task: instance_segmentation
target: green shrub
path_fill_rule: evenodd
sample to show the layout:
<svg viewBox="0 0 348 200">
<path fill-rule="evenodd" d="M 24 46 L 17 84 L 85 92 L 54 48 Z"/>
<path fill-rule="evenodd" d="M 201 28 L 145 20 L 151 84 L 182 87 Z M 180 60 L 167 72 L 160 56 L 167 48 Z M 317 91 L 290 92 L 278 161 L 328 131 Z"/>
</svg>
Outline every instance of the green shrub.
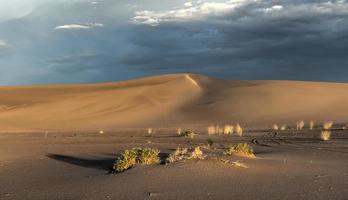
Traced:
<svg viewBox="0 0 348 200">
<path fill-rule="evenodd" d="M 159 157 L 159 153 L 161 152 L 157 149 L 147 148 L 143 149 L 139 148 L 134 148 L 130 150 L 125 150 L 120 157 L 117 158 L 113 166 L 113 171 L 117 173 L 122 172 L 133 167 L 137 164 L 143 164 L 145 165 L 156 164 L 160 162 Z"/>
<path fill-rule="evenodd" d="M 159 154 L 161 152 L 157 149 L 150 148 L 146 148 L 141 151 L 139 158 L 140 163 L 146 165 L 156 164 L 160 163 Z"/>
<path fill-rule="evenodd" d="M 122 172 L 126 170 L 135 166 L 137 162 L 137 160 L 141 150 L 140 148 L 134 148 L 130 150 L 125 150 L 123 154 L 119 157 L 117 158 L 115 163 L 113 167 L 113 170 L 117 172 Z"/>
</svg>

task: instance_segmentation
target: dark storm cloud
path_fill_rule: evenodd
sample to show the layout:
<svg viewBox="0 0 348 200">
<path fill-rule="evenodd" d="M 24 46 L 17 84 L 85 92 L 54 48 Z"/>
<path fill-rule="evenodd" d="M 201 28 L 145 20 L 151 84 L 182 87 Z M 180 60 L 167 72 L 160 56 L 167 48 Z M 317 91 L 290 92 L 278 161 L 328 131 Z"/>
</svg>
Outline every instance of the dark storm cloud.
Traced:
<svg viewBox="0 0 348 200">
<path fill-rule="evenodd" d="M 62 74 L 69 73 L 83 73 L 86 71 L 98 71 L 102 72 L 103 71 L 112 69 L 115 64 L 117 64 L 117 62 L 118 58 L 111 55 L 100 53 L 101 54 L 96 53 L 90 54 L 92 53 L 87 53 L 85 54 L 76 54 L 53 59 L 45 61 L 47 65 L 52 71 L 57 72 Z M 102 66 L 100 67 L 95 67 L 97 66 Z"/>
<path fill-rule="evenodd" d="M 0 22 L 0 70 L 7 73 L 0 73 L 0 84 L 14 84 L 109 81 L 163 73 L 188 72 L 201 73 L 234 79 L 290 79 L 336 81 L 347 82 L 348 62 L 348 3 L 344 0 L 333 1 L 311 0 L 228 0 L 194 1 L 184 6 L 184 1 L 172 1 L 138 0 L 124 1 L 103 0 L 97 1 L 77 0 L 73 1 L 63 0 L 48 3 L 42 0 L 34 0 L 41 3 L 29 14 L 21 17 Z"/>
<path fill-rule="evenodd" d="M 250 1 L 241 6 L 218 15 L 215 13 L 210 16 L 189 16 L 186 20 L 183 16 L 177 17 L 172 13 L 176 10 L 169 12 L 141 14 L 152 19 L 147 21 L 141 21 L 130 40 L 139 49 L 135 50 L 137 57 L 126 57 L 123 61 L 130 64 L 135 64 L 144 68 L 169 69 L 173 67 L 184 68 L 194 71 L 202 71 L 212 72 L 221 76 L 237 78 L 278 79 L 307 79 L 337 81 L 348 81 L 343 74 L 348 72 L 348 59 L 346 52 L 348 52 L 348 30 L 347 3 L 343 1 L 322 2 L 318 1 L 277 1 L 277 5 L 270 1 Z M 137 37 L 139 35 L 146 36 L 141 38 Z M 176 12 L 183 13 L 182 9 Z M 215 72 L 221 70 L 220 74 Z M 200 15 L 199 10 L 196 15 Z"/>
</svg>

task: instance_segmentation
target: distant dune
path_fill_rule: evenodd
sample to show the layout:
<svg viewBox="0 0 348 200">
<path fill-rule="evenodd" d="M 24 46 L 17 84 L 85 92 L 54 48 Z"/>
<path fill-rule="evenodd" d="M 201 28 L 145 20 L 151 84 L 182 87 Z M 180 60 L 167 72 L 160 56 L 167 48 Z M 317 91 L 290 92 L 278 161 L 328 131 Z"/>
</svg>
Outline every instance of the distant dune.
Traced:
<svg viewBox="0 0 348 200">
<path fill-rule="evenodd" d="M 0 87 L 0 131 L 33 130 L 92 130 L 141 127 L 153 126 L 158 127 L 193 126 L 220 123 L 229 123 L 238 122 L 250 126 L 263 126 L 275 123 L 293 123 L 299 120 L 313 120 L 318 121 L 332 120 L 342 122 L 348 120 L 348 84 L 292 81 L 239 81 L 215 79 L 200 75 L 188 74 L 176 74 L 174 75 L 165 75 L 112 83 L 71 85 L 32 86 L 14 87 Z"/>
</svg>

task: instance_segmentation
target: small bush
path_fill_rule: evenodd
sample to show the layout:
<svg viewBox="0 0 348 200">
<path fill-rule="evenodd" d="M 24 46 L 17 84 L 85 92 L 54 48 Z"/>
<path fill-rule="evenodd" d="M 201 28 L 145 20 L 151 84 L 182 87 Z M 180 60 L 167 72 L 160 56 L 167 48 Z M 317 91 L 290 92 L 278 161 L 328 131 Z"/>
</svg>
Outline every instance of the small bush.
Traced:
<svg viewBox="0 0 348 200">
<path fill-rule="evenodd" d="M 148 148 L 144 148 L 141 152 L 139 156 L 139 160 L 141 164 L 147 165 L 156 164 L 160 163 L 159 155 L 160 151 L 158 149 Z"/>
<path fill-rule="evenodd" d="M 188 150 L 187 148 L 183 148 L 179 147 L 172 153 L 171 153 L 167 159 L 168 164 L 169 163 L 172 163 L 183 160 L 187 159 L 188 155 Z"/>
<path fill-rule="evenodd" d="M 321 140 L 326 141 L 330 140 L 331 135 L 331 131 L 329 131 L 325 130 L 321 132 L 320 137 Z"/>
<path fill-rule="evenodd" d="M 156 164 L 160 162 L 159 157 L 159 153 L 161 152 L 157 149 L 147 148 L 143 149 L 139 148 L 134 148 L 130 150 L 125 150 L 120 157 L 117 158 L 115 163 L 113 166 L 113 170 L 117 173 L 122 172 L 129 169 L 133 167 L 137 164 L 143 164 L 145 165 Z"/>
<path fill-rule="evenodd" d="M 226 134 L 233 134 L 234 128 L 234 126 L 230 125 L 225 125 L 224 128 L 223 133 Z"/>
<path fill-rule="evenodd" d="M 197 159 L 205 159 L 205 157 L 199 146 L 195 148 L 191 151 L 189 151 L 188 148 L 182 148 L 178 147 L 174 152 L 170 154 L 166 161 L 168 162 L 166 163 L 172 163 L 184 160 Z"/>
<path fill-rule="evenodd" d="M 203 153 L 200 148 L 201 147 L 195 147 L 195 148 L 191 153 L 191 157 L 190 155 L 189 159 L 198 159 L 202 160 L 206 158 L 205 157 Z"/>
<path fill-rule="evenodd" d="M 117 158 L 115 163 L 113 167 L 113 170 L 116 172 L 122 172 L 135 166 L 137 162 L 137 160 L 141 150 L 140 148 L 134 148 L 130 150 L 125 150 L 123 154 L 119 157 Z"/>
<path fill-rule="evenodd" d="M 328 121 L 323 123 L 323 128 L 324 130 L 328 130 L 331 129 L 332 125 L 333 127 L 333 122 L 332 121 Z"/>
<path fill-rule="evenodd" d="M 224 154 L 229 156 L 235 154 L 242 156 L 249 157 L 255 157 L 254 152 L 253 154 L 253 149 L 249 144 L 245 143 L 237 143 L 239 144 L 230 147 L 226 150 L 225 150 Z"/>
</svg>

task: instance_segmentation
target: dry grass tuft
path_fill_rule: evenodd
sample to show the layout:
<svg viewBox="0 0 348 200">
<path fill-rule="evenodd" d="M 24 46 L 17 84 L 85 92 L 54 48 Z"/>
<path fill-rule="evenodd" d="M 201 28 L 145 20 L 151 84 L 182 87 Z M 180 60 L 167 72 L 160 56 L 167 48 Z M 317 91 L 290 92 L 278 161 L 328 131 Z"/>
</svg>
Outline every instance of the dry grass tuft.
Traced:
<svg viewBox="0 0 348 200">
<path fill-rule="evenodd" d="M 312 119 L 309 123 L 309 127 L 311 131 L 312 130 L 314 129 L 314 125 L 315 125 L 313 120 Z"/>
<path fill-rule="evenodd" d="M 214 126 L 210 126 L 207 128 L 208 134 L 208 135 L 223 134 L 232 134 L 234 130 L 234 127 L 231 125 L 226 125 L 223 127 L 218 126 L 220 125 L 216 125 Z"/>
<path fill-rule="evenodd" d="M 216 133 L 216 131 L 215 126 L 210 126 L 207 128 L 208 134 L 209 135 L 215 135 Z"/>
<path fill-rule="evenodd" d="M 239 161 L 235 161 L 231 162 L 231 164 L 237 167 L 244 168 L 249 168 L 249 167 L 240 161 L 238 160 Z"/>
<path fill-rule="evenodd" d="M 182 132 L 182 130 L 183 129 L 179 128 L 177 130 L 177 135 L 180 136 L 181 136 Z"/>
<path fill-rule="evenodd" d="M 287 129 L 287 126 L 285 125 L 279 126 L 276 124 L 273 125 L 273 130 L 279 130 L 283 131 Z"/>
<path fill-rule="evenodd" d="M 286 131 L 287 127 L 286 125 L 282 125 L 280 128 L 280 130 L 284 131 L 285 129 Z"/>
<path fill-rule="evenodd" d="M 198 159 L 202 160 L 205 159 L 206 156 L 204 155 L 200 148 L 201 147 L 195 147 L 193 151 L 191 153 L 191 157 L 190 155 L 189 159 Z"/>
<path fill-rule="evenodd" d="M 255 156 L 253 152 L 253 149 L 249 144 L 245 143 L 237 143 L 239 144 L 230 147 L 226 150 L 224 152 L 225 155 L 237 155 L 251 158 L 255 158 Z"/>
<path fill-rule="evenodd" d="M 235 129 L 236 133 L 238 136 L 242 136 L 243 132 L 243 130 L 241 126 L 237 123 Z"/>
<path fill-rule="evenodd" d="M 130 150 L 125 150 L 120 157 L 117 158 L 116 161 L 113 166 L 113 171 L 117 173 L 122 172 L 131 168 L 134 167 L 137 163 L 146 165 L 157 164 L 160 162 L 159 155 L 160 151 L 157 149 L 147 148 L 143 149 L 139 148 L 134 148 Z"/>
<path fill-rule="evenodd" d="M 296 129 L 298 130 L 302 130 L 305 124 L 306 123 L 302 120 L 297 122 L 296 123 Z"/>
<path fill-rule="evenodd" d="M 234 126 L 232 125 L 225 125 L 224 128 L 223 133 L 228 135 L 229 134 L 233 134 L 234 128 Z"/>
<path fill-rule="evenodd" d="M 249 168 L 249 167 L 240 161 L 239 160 L 237 161 L 233 161 L 225 159 L 223 159 L 219 160 L 225 164 L 232 164 L 230 165 L 242 168 Z"/>
<path fill-rule="evenodd" d="M 217 134 L 223 134 L 224 130 L 223 128 L 218 125 L 215 127 L 215 129 Z"/>
<path fill-rule="evenodd" d="M 149 136 L 153 136 L 155 134 L 155 130 L 152 128 L 148 128 L 148 130 L 147 131 Z"/>
<path fill-rule="evenodd" d="M 190 152 L 188 148 L 184 148 L 178 147 L 174 152 L 170 154 L 166 161 L 168 162 L 166 163 L 172 163 L 184 160 L 197 159 L 203 160 L 206 157 L 200 148 L 201 147 L 196 147 L 191 151 Z"/>
<path fill-rule="evenodd" d="M 330 140 L 331 135 L 331 131 L 329 131 L 325 130 L 321 132 L 320 137 L 321 140 L 326 141 Z"/>
<path fill-rule="evenodd" d="M 324 130 L 328 130 L 331 129 L 332 125 L 333 127 L 333 122 L 332 121 L 328 121 L 323 123 L 323 128 Z"/>
<path fill-rule="evenodd" d="M 238 136 L 242 136 L 243 132 L 243 130 L 241 126 L 237 123 L 235 126 L 231 125 L 226 125 L 223 127 L 218 126 L 220 125 L 210 126 L 207 128 L 208 134 L 208 135 L 223 134 L 233 134 L 235 132 Z"/>
<path fill-rule="evenodd" d="M 172 153 L 171 153 L 167 159 L 168 164 L 169 163 L 172 163 L 183 160 L 187 159 L 188 155 L 188 150 L 187 148 L 183 148 L 179 147 Z"/>
</svg>

